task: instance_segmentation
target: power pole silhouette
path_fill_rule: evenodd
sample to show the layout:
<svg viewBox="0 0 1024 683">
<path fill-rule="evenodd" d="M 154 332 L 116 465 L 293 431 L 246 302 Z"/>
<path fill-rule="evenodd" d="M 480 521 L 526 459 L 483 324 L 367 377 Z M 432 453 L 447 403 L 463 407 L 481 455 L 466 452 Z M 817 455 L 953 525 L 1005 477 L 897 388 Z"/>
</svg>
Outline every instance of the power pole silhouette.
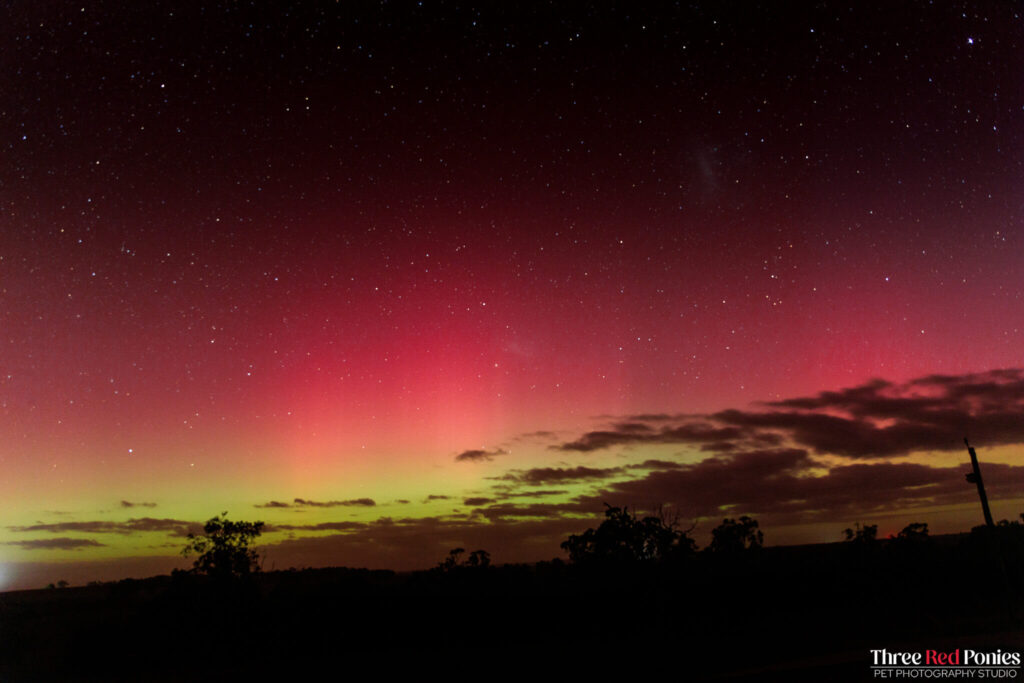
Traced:
<svg viewBox="0 0 1024 683">
<path fill-rule="evenodd" d="M 965 436 L 964 441 L 970 455 L 972 466 L 972 472 L 965 475 L 967 482 L 976 484 L 983 511 L 986 524 L 989 527 L 994 527 L 994 523 L 991 514 L 976 453 L 974 448 L 970 446 L 967 438 Z"/>
</svg>

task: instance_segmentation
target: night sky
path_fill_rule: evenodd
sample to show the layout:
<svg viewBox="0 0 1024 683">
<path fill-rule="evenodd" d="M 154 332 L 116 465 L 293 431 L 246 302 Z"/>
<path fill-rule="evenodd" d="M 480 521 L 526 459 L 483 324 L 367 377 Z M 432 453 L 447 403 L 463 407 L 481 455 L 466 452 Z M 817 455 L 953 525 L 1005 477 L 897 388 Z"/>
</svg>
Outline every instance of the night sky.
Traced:
<svg viewBox="0 0 1024 683">
<path fill-rule="evenodd" d="M 963 531 L 982 521 L 975 493 L 963 480 L 966 435 L 979 450 L 997 519 L 1024 511 L 1024 353 L 1024 26 L 1015 3 L 700 3 L 646 11 L 625 3 L 354 3 L 18 2 L 6 3 L 0 21 L 0 589 L 150 574 L 188 564 L 177 555 L 188 529 L 217 514 L 267 522 L 265 569 L 333 565 L 410 569 L 432 566 L 453 547 L 486 548 L 497 563 L 562 557 L 559 542 L 599 521 L 604 503 L 666 509 L 697 524 L 698 543 L 725 516 L 755 515 L 769 544 L 834 541 L 854 522 L 877 523 L 882 536 L 923 520 L 936 532 Z"/>
</svg>

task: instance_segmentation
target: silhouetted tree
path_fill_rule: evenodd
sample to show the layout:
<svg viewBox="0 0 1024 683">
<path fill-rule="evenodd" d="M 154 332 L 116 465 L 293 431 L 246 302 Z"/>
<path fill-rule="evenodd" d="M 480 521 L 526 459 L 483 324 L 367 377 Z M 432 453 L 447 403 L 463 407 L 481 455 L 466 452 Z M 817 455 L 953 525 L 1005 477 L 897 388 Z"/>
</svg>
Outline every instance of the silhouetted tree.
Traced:
<svg viewBox="0 0 1024 683">
<path fill-rule="evenodd" d="M 606 504 L 605 520 L 596 530 L 592 528 L 579 535 L 573 535 L 560 545 L 569 555 L 571 562 L 609 561 L 630 562 L 684 557 L 695 553 L 696 546 L 686 533 L 676 529 L 674 523 L 668 523 L 660 517 L 649 516 L 640 519 L 625 508 L 611 507 Z"/>
<path fill-rule="evenodd" d="M 1020 515 L 1021 521 L 1010 521 L 1006 519 L 1000 520 L 997 524 L 998 527 L 1021 527 L 1024 520 L 1024 512 Z"/>
<path fill-rule="evenodd" d="M 259 571 L 259 554 L 250 546 L 262 532 L 264 522 L 234 522 L 227 519 L 225 511 L 219 516 L 212 518 L 205 523 L 203 535 L 188 534 L 188 541 L 182 553 L 186 558 L 193 554 L 198 555 L 193 566 L 193 572 L 221 578 L 241 577 Z"/>
<path fill-rule="evenodd" d="M 455 548 L 449 551 L 449 555 L 439 563 L 437 569 L 446 572 L 452 571 L 458 568 L 473 568 L 482 569 L 490 566 L 490 554 L 485 550 L 479 549 L 471 552 L 465 560 L 460 560 L 460 558 L 465 551 L 464 548 Z"/>
<path fill-rule="evenodd" d="M 484 550 L 476 550 L 471 553 L 464 564 L 468 567 L 479 568 L 485 568 L 490 566 L 490 556 L 488 552 Z"/>
<path fill-rule="evenodd" d="M 443 571 L 450 571 L 460 564 L 459 557 L 465 552 L 464 548 L 455 548 L 449 551 L 449 555 L 438 564 L 438 568 Z"/>
<path fill-rule="evenodd" d="M 930 538 L 927 523 L 916 522 L 907 525 L 895 536 L 890 535 L 887 544 L 891 560 L 902 563 L 906 566 L 914 566 L 927 558 L 932 557 L 934 548 Z"/>
<path fill-rule="evenodd" d="M 911 523 L 899 532 L 895 539 L 902 541 L 915 542 L 923 541 L 929 537 L 928 523 Z"/>
<path fill-rule="evenodd" d="M 1024 517 L 1024 513 L 1021 513 L 1019 520 L 1012 520 L 1003 519 L 997 522 L 994 528 L 984 526 L 980 526 L 972 528 L 972 534 L 978 536 L 986 536 L 1001 539 L 1002 542 L 1008 542 L 1018 546 L 1024 553 Z"/>
<path fill-rule="evenodd" d="M 864 545 L 873 545 L 877 543 L 877 525 L 860 525 L 860 523 L 855 523 L 854 529 L 848 528 L 842 531 L 846 541 L 849 542 Z"/>
<path fill-rule="evenodd" d="M 757 521 L 747 516 L 742 516 L 738 520 L 727 518 L 717 527 L 712 530 L 712 542 L 707 549 L 713 553 L 735 553 L 759 549 L 763 546 L 763 532 L 759 530 Z"/>
</svg>

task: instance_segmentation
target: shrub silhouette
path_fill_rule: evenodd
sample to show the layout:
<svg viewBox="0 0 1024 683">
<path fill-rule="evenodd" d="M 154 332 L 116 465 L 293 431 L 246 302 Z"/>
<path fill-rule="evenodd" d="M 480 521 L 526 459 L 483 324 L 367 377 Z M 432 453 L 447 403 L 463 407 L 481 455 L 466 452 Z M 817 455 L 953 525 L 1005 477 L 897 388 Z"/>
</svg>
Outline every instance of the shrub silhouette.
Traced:
<svg viewBox="0 0 1024 683">
<path fill-rule="evenodd" d="M 919 522 L 909 524 L 901 530 L 895 538 L 899 541 L 915 543 L 927 540 L 929 536 L 928 524 Z"/>
<path fill-rule="evenodd" d="M 449 572 L 459 568 L 473 568 L 480 569 L 490 567 L 490 554 L 485 550 L 478 550 L 471 552 L 469 556 L 464 560 L 460 560 L 461 555 L 466 551 L 462 548 L 455 548 L 450 551 L 448 556 L 438 564 L 437 569 L 444 572 Z"/>
<path fill-rule="evenodd" d="M 738 520 L 727 518 L 717 527 L 712 530 L 712 541 L 707 550 L 713 553 L 735 553 L 759 549 L 763 546 L 763 532 L 759 530 L 757 521 L 747 516 L 742 516 Z"/>
<path fill-rule="evenodd" d="M 997 523 L 997 527 L 1004 528 L 1018 528 L 1022 527 L 1022 521 L 1024 521 L 1024 512 L 1019 515 L 1021 521 L 1013 520 L 1015 521 L 1010 521 L 1006 519 L 1001 520 Z"/>
<path fill-rule="evenodd" d="M 583 563 L 596 561 L 631 562 L 686 557 L 695 554 L 696 546 L 686 533 L 676 529 L 674 523 L 668 523 L 660 517 L 648 516 L 640 519 L 625 508 L 611 507 L 606 504 L 605 520 L 596 530 L 591 528 L 579 535 L 572 535 L 560 545 L 568 554 L 572 563 Z"/>
<path fill-rule="evenodd" d="M 212 518 L 205 523 L 203 535 L 188 534 L 188 542 L 182 552 L 183 556 L 198 555 L 194 562 L 192 572 L 220 578 L 231 578 L 245 576 L 259 571 L 259 554 L 249 546 L 262 532 L 264 522 L 236 522 L 228 520 L 225 512 L 219 516 Z"/>
</svg>

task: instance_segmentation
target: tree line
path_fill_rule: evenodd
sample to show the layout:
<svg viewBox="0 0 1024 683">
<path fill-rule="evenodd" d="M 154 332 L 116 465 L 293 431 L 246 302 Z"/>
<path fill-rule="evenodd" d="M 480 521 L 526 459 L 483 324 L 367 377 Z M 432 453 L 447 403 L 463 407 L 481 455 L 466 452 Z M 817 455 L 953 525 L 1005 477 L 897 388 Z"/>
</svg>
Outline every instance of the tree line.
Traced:
<svg viewBox="0 0 1024 683">
<path fill-rule="evenodd" d="M 626 508 L 607 505 L 601 525 L 570 536 L 560 546 L 567 554 L 570 563 L 583 566 L 589 565 L 668 561 L 675 562 L 683 561 L 702 553 L 723 558 L 758 552 L 764 545 L 764 535 L 757 520 L 745 515 L 735 518 L 726 518 L 712 530 L 710 544 L 701 551 L 691 535 L 694 527 L 682 529 L 677 519 L 672 519 L 662 511 L 642 517 Z M 205 522 L 202 534 L 189 534 L 182 554 L 187 557 L 196 556 L 191 573 L 215 577 L 243 577 L 260 571 L 260 557 L 253 545 L 264 529 L 264 522 L 228 521 L 226 512 Z M 486 568 L 491 566 L 490 552 L 480 549 L 465 554 L 465 548 L 455 548 L 434 567 L 437 571 L 450 572 L 462 568 Z M 857 524 L 843 531 L 842 538 L 852 546 L 871 547 L 880 543 L 877 525 Z M 914 522 L 887 540 L 900 544 L 921 544 L 929 538 L 928 523 Z M 997 527 L 1006 530 L 1024 532 L 1023 522 L 1002 520 Z"/>
</svg>

